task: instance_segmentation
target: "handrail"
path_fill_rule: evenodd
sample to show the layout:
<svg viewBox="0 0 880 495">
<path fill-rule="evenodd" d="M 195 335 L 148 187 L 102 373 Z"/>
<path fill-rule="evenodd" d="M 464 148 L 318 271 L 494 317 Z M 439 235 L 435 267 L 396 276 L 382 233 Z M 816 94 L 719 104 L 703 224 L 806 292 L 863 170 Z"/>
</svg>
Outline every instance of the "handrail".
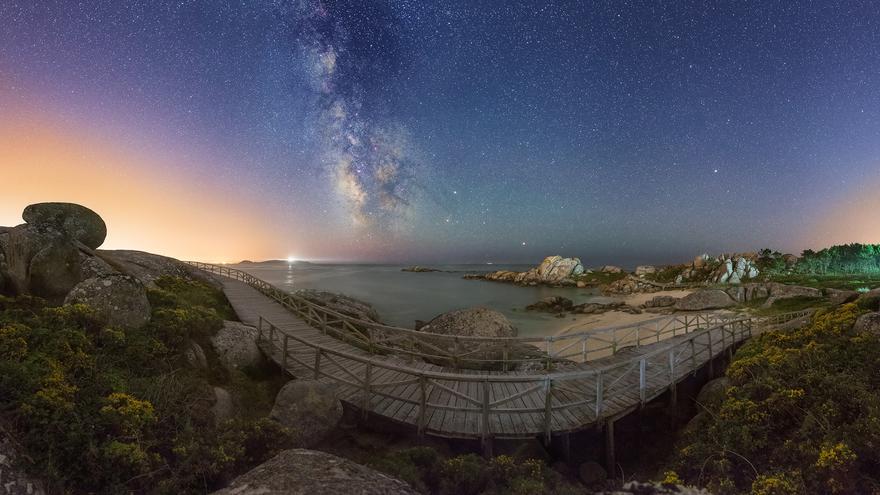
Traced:
<svg viewBox="0 0 880 495">
<path fill-rule="evenodd" d="M 292 360 L 313 373 L 315 378 L 328 377 L 332 380 L 360 389 L 363 412 L 370 410 L 370 398 L 377 396 L 417 405 L 416 425 L 419 431 L 442 435 L 458 432 L 429 429 L 426 420 L 429 411 L 439 409 L 481 414 L 481 430 L 470 435 L 487 439 L 499 434 L 508 435 L 512 433 L 492 431 L 490 417 L 495 414 L 517 415 L 541 413 L 544 419 L 543 432 L 549 440 L 551 433 L 552 417 L 556 412 L 577 407 L 588 407 L 593 414 L 593 422 L 600 420 L 608 408 L 607 401 L 617 385 L 638 388 L 638 405 L 646 402 L 720 354 L 732 351 L 733 346 L 764 329 L 812 314 L 812 309 L 767 317 L 731 319 L 714 326 L 691 332 L 687 337 L 652 349 L 648 352 L 599 367 L 580 365 L 579 369 L 538 374 L 520 374 L 498 373 L 468 374 L 428 370 L 392 363 L 387 360 L 332 348 L 312 342 L 300 336 L 282 330 L 260 315 L 257 337 L 258 343 L 266 342 L 281 353 L 280 361 L 285 364 Z M 427 401 L 432 391 L 435 386 L 465 401 L 466 406 L 454 406 Z M 315 359 L 310 363 L 288 353 L 289 338 L 315 351 Z M 375 367 L 405 374 L 407 378 L 386 383 L 373 381 L 371 371 Z M 357 377 L 329 356 L 347 359 L 366 366 L 366 374 Z M 524 387 L 500 397 L 493 397 L 491 383 L 519 383 Z M 440 383 L 462 382 L 483 384 L 477 397 Z M 539 393 L 543 407 L 509 405 L 523 396 Z M 419 401 L 402 393 L 394 394 L 394 386 L 419 384 Z M 348 374 L 344 378 L 321 368 L 321 364 L 329 361 Z M 713 347 L 713 333 L 720 333 L 721 347 Z M 656 377 L 662 378 L 660 386 L 648 384 Z M 665 354 L 667 359 L 654 359 Z M 392 390 L 383 392 L 389 386 Z"/>
<path fill-rule="evenodd" d="M 621 349 L 656 343 L 665 339 L 715 325 L 725 320 L 722 316 L 711 313 L 679 314 L 671 317 L 659 317 L 628 325 L 621 325 L 554 336 L 507 337 L 463 336 L 435 334 L 363 320 L 327 308 L 298 295 L 280 289 L 244 271 L 226 266 L 195 262 L 186 262 L 199 269 L 242 281 L 293 311 L 312 325 L 333 336 L 376 354 L 389 353 L 401 354 L 413 358 L 420 358 L 458 368 L 465 364 L 480 366 L 500 366 L 504 371 L 521 364 L 540 364 L 549 371 L 555 363 L 573 360 L 583 362 L 599 357 L 616 354 Z"/>
</svg>

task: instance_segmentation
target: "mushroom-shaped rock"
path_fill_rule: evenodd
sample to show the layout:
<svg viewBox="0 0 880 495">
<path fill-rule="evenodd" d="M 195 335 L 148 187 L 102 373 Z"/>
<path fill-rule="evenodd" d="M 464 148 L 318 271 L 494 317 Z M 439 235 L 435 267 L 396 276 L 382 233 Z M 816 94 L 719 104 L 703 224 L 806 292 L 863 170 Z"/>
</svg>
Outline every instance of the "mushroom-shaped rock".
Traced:
<svg viewBox="0 0 880 495">
<path fill-rule="evenodd" d="M 107 233 L 106 225 L 101 217 L 93 211 L 81 205 L 70 203 L 50 203 L 34 204 L 27 206 L 24 211 L 22 217 L 27 224 L 40 228 L 52 228 L 62 231 L 69 237 L 92 249 L 99 247 L 105 240 Z"/>
<path fill-rule="evenodd" d="M 224 321 L 223 327 L 210 339 L 219 360 L 229 369 L 239 369 L 258 365 L 262 363 L 263 359 L 262 353 L 256 343 L 257 329 L 239 322 Z"/>
<path fill-rule="evenodd" d="M 690 294 L 676 301 L 675 308 L 679 310 L 691 311 L 726 308 L 735 305 L 735 301 L 724 291 L 716 289 L 705 289 Z"/>
<path fill-rule="evenodd" d="M 306 447 L 313 446 L 319 442 L 337 426 L 343 415 L 343 406 L 337 397 L 333 386 L 315 380 L 293 380 L 285 385 L 278 393 L 270 417 L 284 426 L 291 429 L 294 445 Z"/>
<path fill-rule="evenodd" d="M 517 335 L 517 330 L 502 313 L 485 307 L 476 307 L 458 310 L 442 314 L 433 319 L 420 329 L 421 331 L 446 335 L 493 337 L 513 337 Z"/>
<path fill-rule="evenodd" d="M 285 450 L 271 459 L 235 479 L 228 487 L 216 492 L 215 495 L 334 495 L 346 493 L 362 495 L 418 495 L 417 491 L 404 482 L 359 464 L 324 452 L 302 449 Z"/>
<path fill-rule="evenodd" d="M 95 277 L 82 281 L 73 288 L 64 300 L 64 304 L 73 304 L 80 303 L 85 304 L 98 311 L 109 325 L 124 328 L 137 328 L 147 323 L 151 315 L 151 307 L 147 297 L 145 287 L 137 280 L 130 276 L 119 274 L 112 274 L 101 277 Z"/>
</svg>

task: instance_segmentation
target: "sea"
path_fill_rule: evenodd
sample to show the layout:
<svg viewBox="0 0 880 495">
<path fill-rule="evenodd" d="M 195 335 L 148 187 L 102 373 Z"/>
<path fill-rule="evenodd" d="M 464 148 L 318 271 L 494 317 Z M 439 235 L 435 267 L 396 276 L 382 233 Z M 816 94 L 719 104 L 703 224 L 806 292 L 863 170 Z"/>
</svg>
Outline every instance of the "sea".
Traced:
<svg viewBox="0 0 880 495">
<path fill-rule="evenodd" d="M 430 266 L 440 272 L 406 272 L 403 265 L 330 264 L 276 261 L 270 262 L 235 264 L 229 266 L 243 270 L 280 288 L 292 291 L 298 289 L 314 289 L 344 294 L 369 303 L 377 310 L 384 323 L 413 329 L 417 320 L 427 321 L 440 314 L 453 310 L 477 306 L 485 306 L 501 312 L 517 327 L 519 336 L 535 336 L 551 334 L 560 327 L 560 319 L 550 314 L 525 311 L 526 306 L 548 296 L 564 296 L 578 304 L 586 302 L 610 302 L 613 298 L 603 297 L 597 288 L 522 287 L 511 284 L 478 280 L 467 280 L 462 277 L 470 273 L 482 273 L 499 270 L 525 271 L 533 267 L 529 265 L 443 265 Z"/>
</svg>

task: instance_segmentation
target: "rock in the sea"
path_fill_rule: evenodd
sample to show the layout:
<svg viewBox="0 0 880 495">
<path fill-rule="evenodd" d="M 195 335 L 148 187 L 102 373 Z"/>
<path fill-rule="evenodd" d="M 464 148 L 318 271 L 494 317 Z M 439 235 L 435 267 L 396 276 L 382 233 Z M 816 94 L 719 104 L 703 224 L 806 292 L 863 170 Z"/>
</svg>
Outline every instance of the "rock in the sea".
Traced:
<svg viewBox="0 0 880 495">
<path fill-rule="evenodd" d="M 42 482 L 25 473 L 18 462 L 23 460 L 20 454 L 15 447 L 14 443 L 4 434 L 0 432 L 0 492 L 4 495 L 44 495 L 47 493 Z"/>
<path fill-rule="evenodd" d="M 40 229 L 50 229 L 63 232 L 69 238 L 80 242 L 88 248 L 95 249 L 103 243 L 107 234 L 106 224 L 97 213 L 81 205 L 70 203 L 39 203 L 27 206 L 24 210 L 22 217 L 25 222 Z"/>
<path fill-rule="evenodd" d="M 301 449 L 291 449 L 283 452 L 234 480 L 227 488 L 217 491 L 214 495 L 333 495 L 346 494 L 369 495 L 418 495 L 417 491 L 402 481 L 348 460 L 323 452 Z"/>
<path fill-rule="evenodd" d="M 581 481 L 588 487 L 604 483 L 607 478 L 607 471 L 598 463 L 593 461 L 589 461 L 581 464 L 578 469 L 578 474 Z"/>
<path fill-rule="evenodd" d="M 331 310 L 353 318 L 371 322 L 381 322 L 378 314 L 374 308 L 369 304 L 354 298 L 345 295 L 323 291 L 306 289 L 295 290 L 295 295 L 299 296 L 313 303 Z"/>
<path fill-rule="evenodd" d="M 288 383 L 278 392 L 270 417 L 284 426 L 290 428 L 295 446 L 310 447 L 318 443 L 336 428 L 343 415 L 343 408 L 341 402 L 336 396 L 334 387 L 318 381 L 298 379 Z"/>
<path fill-rule="evenodd" d="M 876 312 L 868 313 L 861 316 L 856 321 L 854 329 L 859 332 L 864 332 L 880 336 L 880 313 Z"/>
<path fill-rule="evenodd" d="M 263 355 L 256 343 L 257 329 L 253 327 L 240 322 L 224 321 L 223 326 L 210 340 L 220 362 L 228 369 L 239 369 L 258 366 L 263 362 Z"/>
<path fill-rule="evenodd" d="M 435 272 L 439 272 L 440 270 L 432 268 L 417 265 L 408 267 L 401 269 L 401 271 L 408 272 L 422 273 Z"/>
<path fill-rule="evenodd" d="M 517 335 L 517 330 L 502 313 L 485 307 L 476 307 L 458 310 L 442 314 L 436 317 L 423 326 L 420 331 L 446 335 L 494 337 L 513 337 Z"/>
<path fill-rule="evenodd" d="M 579 258 L 564 258 L 557 255 L 545 258 L 540 265 L 525 272 L 501 271 L 492 272 L 482 275 L 465 275 L 465 279 L 479 279 L 515 283 L 521 285 L 558 285 L 573 286 L 578 285 L 574 278 L 584 273 L 584 268 Z"/>
<path fill-rule="evenodd" d="M 573 301 L 567 298 L 559 296 L 549 296 L 541 300 L 526 307 L 527 310 L 534 311 L 539 311 L 559 313 L 570 310 L 573 306 Z"/>
<path fill-rule="evenodd" d="M 692 311 L 727 308 L 736 304 L 734 300 L 724 291 L 717 289 L 705 289 L 690 294 L 678 300 L 675 304 L 675 308 L 679 310 Z"/>
<path fill-rule="evenodd" d="M 147 323 L 151 315 L 151 307 L 147 297 L 145 287 L 136 279 L 126 275 L 113 274 L 105 276 L 87 279 L 76 285 L 68 294 L 64 301 L 67 304 L 83 303 L 98 311 L 109 325 L 124 328 L 137 328 Z"/>
</svg>

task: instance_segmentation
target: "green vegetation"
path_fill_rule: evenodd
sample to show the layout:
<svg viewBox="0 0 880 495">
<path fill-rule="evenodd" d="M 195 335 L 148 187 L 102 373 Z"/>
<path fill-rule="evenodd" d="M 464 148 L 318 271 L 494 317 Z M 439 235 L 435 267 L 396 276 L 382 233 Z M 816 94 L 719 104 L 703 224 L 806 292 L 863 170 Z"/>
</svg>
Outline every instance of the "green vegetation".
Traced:
<svg viewBox="0 0 880 495">
<path fill-rule="evenodd" d="M 260 370 L 250 370 L 251 375 L 203 371 L 187 366 L 184 353 L 191 341 L 203 342 L 222 326 L 222 319 L 233 314 L 221 292 L 205 284 L 174 278 L 158 279 L 159 288 L 148 292 L 153 309 L 152 321 L 141 329 L 125 330 L 105 326 L 94 311 L 83 305 L 48 307 L 43 300 L 28 297 L 0 298 L 0 413 L 32 462 L 31 470 L 59 491 L 90 493 L 201 493 L 262 461 L 287 444 L 288 433 L 274 423 L 254 416 L 217 425 L 209 409 L 214 397 L 211 386 L 220 384 L 236 389 L 247 388 L 256 396 L 271 394 L 271 385 L 253 380 Z M 249 402 L 265 408 L 266 397 L 249 397 Z"/>
<path fill-rule="evenodd" d="M 706 487 L 718 495 L 742 493 L 769 494 L 879 493 L 880 489 L 880 376 L 880 335 L 855 332 L 853 324 L 859 315 L 869 309 L 876 310 L 877 300 L 862 299 L 858 302 L 818 312 L 811 324 L 799 330 L 769 332 L 747 342 L 737 353 L 727 372 L 733 385 L 719 405 L 709 405 L 685 429 L 679 442 L 673 471 L 687 482 Z"/>
<path fill-rule="evenodd" d="M 816 309 L 828 307 L 832 303 L 826 298 L 821 297 L 799 296 L 776 300 L 768 309 L 761 306 L 768 300 L 765 298 L 757 299 L 747 303 L 745 307 L 754 308 L 753 314 L 760 316 L 764 316 L 802 311 L 807 309 L 816 308 Z"/>
<path fill-rule="evenodd" d="M 405 481 L 422 493 L 433 493 L 442 495 L 553 494 L 582 493 L 584 488 L 566 482 L 559 473 L 549 468 L 543 460 L 533 459 L 517 460 L 510 456 L 503 455 L 487 460 L 473 454 L 444 458 L 435 450 L 429 447 L 414 447 L 387 454 L 371 462 L 373 467 Z"/>
<path fill-rule="evenodd" d="M 796 271 L 800 273 L 831 274 L 880 274 L 880 244 L 855 244 L 833 246 L 816 252 L 809 250 L 804 251 L 796 266 Z"/>
</svg>

